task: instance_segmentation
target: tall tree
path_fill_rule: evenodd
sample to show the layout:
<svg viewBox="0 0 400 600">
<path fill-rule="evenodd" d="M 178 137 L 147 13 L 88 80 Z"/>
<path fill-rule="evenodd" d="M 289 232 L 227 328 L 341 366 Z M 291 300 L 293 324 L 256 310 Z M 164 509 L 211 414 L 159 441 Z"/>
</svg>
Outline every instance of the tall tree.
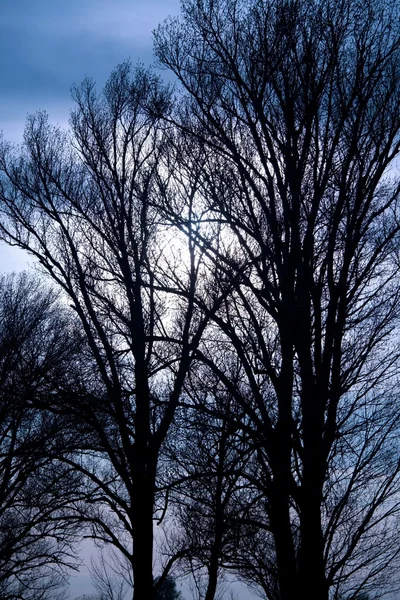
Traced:
<svg viewBox="0 0 400 600">
<path fill-rule="evenodd" d="M 157 114 L 168 109 L 169 96 L 156 77 L 140 68 L 133 71 L 127 62 L 116 69 L 106 84 L 103 94 L 97 94 L 93 83 L 87 80 L 73 90 L 76 108 L 71 115 L 71 135 L 50 126 L 45 115 L 40 113 L 28 119 L 23 146 L 20 153 L 4 142 L 1 151 L 1 173 L 2 232 L 5 239 L 27 250 L 37 258 L 69 300 L 81 321 L 97 372 L 97 390 L 63 406 L 91 431 L 92 439 L 74 465 L 87 477 L 87 493 L 92 509 L 86 516 L 93 526 L 93 536 L 113 545 L 132 563 L 135 600 L 150 600 L 153 596 L 153 522 L 159 454 L 173 418 L 184 380 L 207 320 L 201 316 L 193 300 L 201 265 L 201 254 L 190 238 L 173 237 L 154 208 L 157 174 L 164 149 L 162 129 Z M 174 191 L 192 198 L 194 183 Z"/>
<path fill-rule="evenodd" d="M 166 451 L 167 468 L 170 475 L 165 484 L 168 491 L 173 532 L 172 539 L 180 558 L 179 569 L 184 576 L 190 575 L 193 579 L 200 598 L 212 600 L 217 596 L 218 581 L 224 569 L 232 568 L 241 538 L 246 532 L 246 522 L 252 500 L 248 493 L 248 483 L 245 477 L 246 468 L 253 455 L 253 449 L 249 442 L 248 435 L 243 435 L 243 426 L 247 417 L 212 373 L 205 373 L 204 369 L 193 369 L 190 378 L 190 386 L 186 386 L 185 401 L 178 413 L 175 425 L 176 431 L 171 435 Z"/>
<path fill-rule="evenodd" d="M 78 566 L 75 547 L 78 540 L 78 525 L 74 519 L 73 505 L 80 500 L 80 478 L 60 461 L 64 453 L 70 454 L 70 448 L 63 443 L 65 424 L 61 418 L 42 408 L 62 389 L 70 388 L 75 364 L 80 356 L 80 338 L 74 331 L 73 319 L 57 300 L 57 295 L 35 277 L 23 273 L 18 275 L 0 275 L 0 594 L 2 599 L 43 600 L 56 597 L 57 589 L 66 581 L 62 574 L 66 568 Z"/>
<path fill-rule="evenodd" d="M 171 69 L 185 91 L 171 120 L 187 140 L 179 146 L 182 168 L 188 168 L 192 147 L 202 156 L 201 194 L 191 212 L 196 223 L 196 241 L 219 270 L 220 278 L 234 282 L 235 291 L 213 319 L 220 331 L 197 356 L 217 374 L 250 417 L 263 473 L 264 505 L 269 531 L 264 537 L 276 570 L 276 583 L 267 593 L 273 598 L 277 588 L 281 600 L 308 595 L 311 581 L 316 597 L 327 600 L 330 591 L 354 590 L 368 582 L 378 585 L 386 567 L 397 558 L 399 470 L 398 453 L 399 413 L 392 391 L 399 369 L 397 325 L 399 310 L 399 179 L 391 168 L 400 150 L 400 23 L 397 5 L 384 0 L 315 2 L 307 0 L 184 0 L 181 19 L 168 22 L 156 32 L 156 52 L 161 63 Z M 225 368 L 227 354 L 242 364 L 242 382 L 233 382 Z M 168 200 L 163 208 L 184 232 L 192 226 Z"/>
</svg>

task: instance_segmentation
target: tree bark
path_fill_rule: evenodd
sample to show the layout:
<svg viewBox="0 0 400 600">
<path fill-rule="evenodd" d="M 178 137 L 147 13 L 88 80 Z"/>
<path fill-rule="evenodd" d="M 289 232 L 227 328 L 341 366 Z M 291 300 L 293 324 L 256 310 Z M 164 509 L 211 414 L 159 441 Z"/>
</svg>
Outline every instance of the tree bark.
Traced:
<svg viewBox="0 0 400 600">
<path fill-rule="evenodd" d="M 316 597 L 322 600 L 328 600 L 329 594 L 325 571 L 324 550 L 324 543 L 321 519 L 321 509 L 323 501 L 323 495 L 324 475 L 326 471 L 323 450 L 323 436 L 324 426 L 323 403 L 324 391 L 313 385 L 310 374 L 303 382 L 302 417 L 303 415 L 303 468 L 300 501 L 300 542 L 298 563 L 299 591 L 301 597 L 306 597 L 310 592 L 310 581 Z"/>
<path fill-rule="evenodd" d="M 142 464 L 140 469 L 141 473 L 137 474 L 133 492 L 134 496 L 132 504 L 133 514 L 132 518 L 133 530 L 133 540 L 132 563 L 134 583 L 134 591 L 133 600 L 152 600 L 154 597 L 153 574 L 153 518 L 154 496 L 154 479 L 151 473 L 146 473 L 146 465 Z"/>
<path fill-rule="evenodd" d="M 300 529 L 301 543 L 299 551 L 298 582 L 298 597 L 305 598 L 310 595 L 310 590 L 312 585 L 313 596 L 321 600 L 328 600 L 329 596 L 328 584 L 326 579 L 324 559 L 324 543 L 321 525 L 321 503 L 318 490 L 305 489 L 302 509 L 300 519 Z"/>
</svg>

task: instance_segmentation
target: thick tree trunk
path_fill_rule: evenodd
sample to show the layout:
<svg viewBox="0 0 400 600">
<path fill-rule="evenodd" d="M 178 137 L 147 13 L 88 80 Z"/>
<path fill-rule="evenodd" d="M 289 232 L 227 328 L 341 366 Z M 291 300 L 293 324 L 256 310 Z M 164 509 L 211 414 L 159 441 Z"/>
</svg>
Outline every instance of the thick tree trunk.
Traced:
<svg viewBox="0 0 400 600">
<path fill-rule="evenodd" d="M 270 503 L 270 511 L 271 527 L 274 535 L 276 556 L 278 581 L 281 600 L 292 600 L 298 596 L 298 592 L 296 572 L 296 562 L 290 520 L 289 503 L 288 498 L 285 499 L 282 494 L 271 494 Z"/>
<path fill-rule="evenodd" d="M 310 595 L 311 591 L 313 596 L 319 600 L 328 600 L 329 596 L 329 590 L 326 579 L 324 560 L 324 545 L 321 525 L 320 504 L 319 495 L 311 490 L 305 490 L 300 520 L 300 529 L 301 543 L 299 553 L 298 580 L 298 597 L 305 598 Z"/>
<path fill-rule="evenodd" d="M 153 600 L 154 595 L 153 580 L 153 517 L 154 495 L 154 482 L 150 478 L 146 477 L 142 479 L 142 484 L 135 486 L 135 498 L 132 504 L 133 510 L 133 547 L 132 560 L 134 584 L 134 591 L 133 600 Z"/>
<path fill-rule="evenodd" d="M 285 425 L 276 429 L 275 450 L 272 456 L 273 481 L 269 493 L 269 515 L 272 532 L 274 536 L 278 579 L 281 600 L 291 600 L 297 596 L 298 589 L 297 584 L 297 571 L 296 556 L 291 523 L 290 504 L 290 481 L 291 477 L 290 466 L 290 449 Z"/>
<path fill-rule="evenodd" d="M 275 543 L 278 581 L 281 600 L 291 600 L 298 596 L 296 555 L 291 522 L 290 505 L 290 499 L 292 487 L 291 457 L 292 441 L 292 405 L 293 383 L 293 354 L 291 338 L 291 331 L 287 329 L 286 323 L 290 322 L 285 313 L 281 325 L 281 340 L 282 362 L 279 384 L 276 390 L 277 394 L 279 416 L 272 440 L 272 446 L 270 452 L 270 462 L 273 474 L 273 479 L 269 495 L 270 509 L 269 515 Z"/>
<path fill-rule="evenodd" d="M 134 537 L 133 558 L 134 593 L 133 600 L 152 600 L 153 596 L 153 576 L 152 569 L 153 549 L 152 538 L 153 534 L 152 527 L 152 520 L 150 524 L 148 517 L 143 514 L 137 525 Z"/>
<path fill-rule="evenodd" d="M 215 494 L 215 526 L 214 537 L 211 549 L 210 558 L 208 566 L 208 583 L 204 600 L 214 600 L 217 589 L 220 560 L 223 544 L 223 539 L 225 523 L 224 503 L 223 499 L 225 491 L 224 489 L 226 484 L 224 477 L 225 473 L 225 467 L 227 435 L 225 431 L 219 442 L 217 470 L 217 476 Z"/>
<path fill-rule="evenodd" d="M 204 600 L 214 600 L 217 588 L 218 578 L 218 562 L 211 560 L 210 565 L 208 571 L 208 581 L 207 588 Z"/>
<path fill-rule="evenodd" d="M 131 466 L 132 476 L 132 499 L 133 557 L 134 600 L 153 600 L 154 596 L 153 575 L 153 516 L 155 493 L 155 487 L 157 463 L 157 455 L 153 454 L 150 448 L 151 442 L 150 419 L 150 397 L 146 366 L 144 360 L 136 359 L 135 371 L 136 387 L 136 410 L 135 439 L 133 459 Z M 142 336 L 141 345 L 137 342 L 140 352 L 136 354 L 142 359 L 145 354 L 145 345 Z"/>
<path fill-rule="evenodd" d="M 300 501 L 300 543 L 298 564 L 299 586 L 299 593 L 301 597 L 306 597 L 310 592 L 310 583 L 312 581 L 313 595 L 320 600 L 328 600 L 329 590 L 326 579 L 324 557 L 324 543 L 321 519 L 321 512 L 324 478 L 326 471 L 326 466 L 324 462 L 323 435 L 324 428 L 323 401 L 323 391 L 314 386 L 310 378 L 303 380 L 303 398 L 302 402 L 303 412 L 303 468 Z"/>
<path fill-rule="evenodd" d="M 207 588 L 204 600 L 214 600 L 217 589 L 219 570 L 219 558 L 221 553 L 223 533 L 222 533 L 224 518 L 223 509 L 222 511 L 220 503 L 217 510 L 216 519 L 215 536 L 213 545 L 211 549 L 211 553 L 208 568 L 208 581 Z"/>
</svg>

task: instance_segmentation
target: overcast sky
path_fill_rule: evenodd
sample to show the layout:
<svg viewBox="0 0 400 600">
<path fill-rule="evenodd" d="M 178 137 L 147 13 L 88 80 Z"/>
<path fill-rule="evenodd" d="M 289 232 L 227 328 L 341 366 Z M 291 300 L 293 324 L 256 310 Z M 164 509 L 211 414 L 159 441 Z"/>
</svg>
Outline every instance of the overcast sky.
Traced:
<svg viewBox="0 0 400 600">
<path fill-rule="evenodd" d="M 73 105 L 70 94 L 71 84 L 80 82 L 87 75 L 93 78 L 101 88 L 114 67 L 129 58 L 135 63 L 140 60 L 147 65 L 152 64 L 152 30 L 167 17 L 179 14 L 180 0 L 0 0 L 0 128 L 6 139 L 16 142 L 21 142 L 27 114 L 43 109 L 47 111 L 51 122 L 67 127 L 70 109 Z M 27 257 L 18 250 L 9 248 L 0 243 L 0 271 L 22 270 L 27 264 Z"/>
<path fill-rule="evenodd" d="M 113 67 L 130 57 L 134 63 L 139 60 L 148 65 L 152 63 L 152 30 L 169 15 L 178 15 L 180 0 L 0 0 L 0 126 L 6 138 L 17 141 L 21 140 L 26 114 L 43 108 L 49 113 L 51 121 L 66 125 L 71 104 L 69 87 L 89 75 L 102 85 Z"/>
</svg>

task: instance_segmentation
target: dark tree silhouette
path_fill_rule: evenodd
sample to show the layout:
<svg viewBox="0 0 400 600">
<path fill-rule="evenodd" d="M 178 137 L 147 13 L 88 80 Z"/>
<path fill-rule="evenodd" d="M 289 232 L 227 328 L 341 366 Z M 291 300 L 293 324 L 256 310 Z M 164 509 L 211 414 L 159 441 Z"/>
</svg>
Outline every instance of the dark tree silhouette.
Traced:
<svg viewBox="0 0 400 600">
<path fill-rule="evenodd" d="M 400 149 L 400 42 L 398 5 L 380 0 L 327 2 L 260 0 L 186 0 L 181 19 L 168 22 L 156 32 L 156 52 L 161 63 L 171 69 L 186 92 L 169 121 L 182 131 L 182 141 L 171 140 L 171 151 L 190 177 L 191 163 L 202 161 L 201 192 L 192 208 L 197 243 L 220 273 L 219 281 L 230 281 L 236 288 L 213 320 L 219 330 L 196 355 L 216 374 L 250 417 L 262 475 L 259 486 L 264 499 L 266 564 L 276 564 L 275 584 L 265 593 L 282 598 L 307 597 L 312 581 L 314 596 L 326 600 L 331 592 L 383 584 L 381 577 L 393 575 L 398 554 L 399 482 L 399 413 L 393 390 L 399 371 L 398 321 L 399 309 L 399 179 L 391 169 Z M 182 211 L 167 198 L 162 209 L 184 231 L 190 226 Z M 241 382 L 233 381 L 226 369 L 227 361 L 241 363 Z"/>
<path fill-rule="evenodd" d="M 158 587 L 157 584 L 157 577 L 155 580 L 155 585 L 156 589 L 155 596 L 155 600 L 182 600 L 182 595 L 177 588 L 175 580 L 169 575 L 162 581 Z"/>
<path fill-rule="evenodd" d="M 174 414 L 185 378 L 208 318 L 200 313 L 193 301 L 199 275 L 202 271 L 201 255 L 191 239 L 170 235 L 170 226 L 161 222 L 154 205 L 157 175 L 164 150 L 163 133 L 157 114 L 168 109 L 169 96 L 154 76 L 140 68 L 133 71 L 128 63 L 114 70 L 101 96 L 96 93 L 92 82 L 87 80 L 73 90 L 77 107 L 71 117 L 71 137 L 48 124 L 47 117 L 41 113 L 28 119 L 21 153 L 3 142 L 0 161 L 2 174 L 1 197 L 3 214 L 2 231 L 5 239 L 26 249 L 38 259 L 69 300 L 81 322 L 97 371 L 97 389 L 62 406 L 91 432 L 91 439 L 79 460 L 70 462 L 86 476 L 88 502 L 82 516 L 92 524 L 92 533 L 98 540 L 113 544 L 130 561 L 133 569 L 135 598 L 150 600 L 153 594 L 153 518 L 155 509 L 156 481 L 159 455 Z M 195 184 L 191 181 L 187 188 L 177 187 L 173 192 L 192 199 Z M 217 305 L 219 300 L 210 298 L 210 312 Z M 188 260 L 181 260 L 182 252 Z"/>
<path fill-rule="evenodd" d="M 186 404 L 180 408 L 165 453 L 169 477 L 164 484 L 169 494 L 172 535 L 169 540 L 179 558 L 179 572 L 185 576 L 189 574 L 194 578 L 197 590 L 205 600 L 212 600 L 216 597 L 218 580 L 223 570 L 232 567 L 241 538 L 247 534 L 247 517 L 251 503 L 245 472 L 253 456 L 253 446 L 242 432 L 247 417 L 214 376 L 206 378 L 203 370 L 198 374 L 194 368 L 190 377 L 190 389 L 186 385 Z M 207 406 L 207 413 L 202 409 Z"/>
<path fill-rule="evenodd" d="M 75 507 L 98 541 L 113 545 L 131 565 L 135 600 L 153 600 L 175 558 L 153 586 L 153 517 L 164 518 L 170 496 L 184 508 L 182 525 L 193 523 L 201 513 L 204 532 L 194 527 L 186 548 L 209 573 L 209 597 L 214 596 L 218 572 L 228 565 L 272 600 L 309 596 L 311 581 L 314 595 L 322 600 L 382 591 L 395 585 L 399 565 L 400 415 L 395 393 L 399 372 L 398 318 L 400 313 L 399 260 L 399 177 L 392 169 L 400 149 L 400 22 L 397 5 L 383 0 L 283 0 L 183 0 L 182 18 L 165 24 L 156 32 L 156 52 L 161 63 L 173 70 L 185 92 L 175 99 L 152 74 L 125 64 L 116 69 L 100 96 L 88 80 L 75 89 L 70 135 L 50 126 L 44 113 L 28 118 L 22 149 L 3 142 L 0 149 L 1 234 L 5 240 L 29 251 L 60 287 L 82 325 L 87 347 L 73 398 L 66 383 L 46 400 L 48 408 L 71 428 L 71 455 L 64 451 L 62 467 L 72 477 L 84 477 L 86 503 Z M 243 442 L 249 454 L 239 468 L 246 494 L 238 494 L 231 460 Z M 239 502 L 240 539 L 233 550 L 227 525 Z M 178 420 L 185 409 L 196 429 L 191 440 Z M 178 454 L 197 452 L 199 461 L 183 470 Z M 175 444 L 180 471 L 168 465 L 166 449 Z M 221 414 L 215 399 L 230 398 L 236 410 Z M 208 387 L 214 380 L 218 395 Z"/>
<path fill-rule="evenodd" d="M 73 520 L 72 504 L 79 501 L 79 477 L 59 461 L 66 449 L 62 442 L 64 425 L 61 419 L 40 408 L 58 393 L 64 382 L 72 377 L 71 369 L 79 355 L 79 338 L 74 334 L 73 319 L 57 300 L 57 296 L 35 277 L 24 274 L 0 276 L 0 595 L 2 599 L 42 600 L 58 597 L 57 591 L 64 582 L 63 573 L 66 567 L 77 567 L 75 545 L 78 538 L 76 524 Z"/>
</svg>

